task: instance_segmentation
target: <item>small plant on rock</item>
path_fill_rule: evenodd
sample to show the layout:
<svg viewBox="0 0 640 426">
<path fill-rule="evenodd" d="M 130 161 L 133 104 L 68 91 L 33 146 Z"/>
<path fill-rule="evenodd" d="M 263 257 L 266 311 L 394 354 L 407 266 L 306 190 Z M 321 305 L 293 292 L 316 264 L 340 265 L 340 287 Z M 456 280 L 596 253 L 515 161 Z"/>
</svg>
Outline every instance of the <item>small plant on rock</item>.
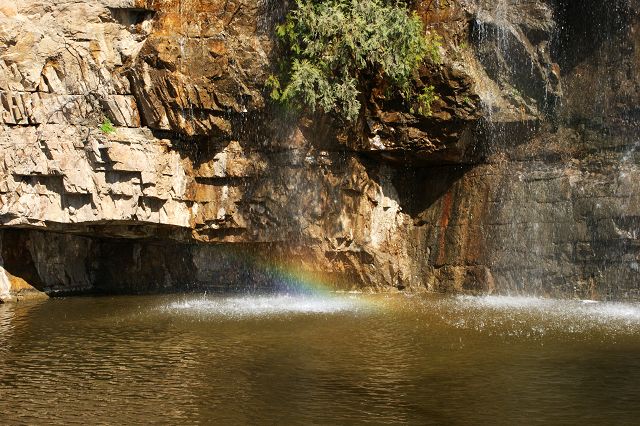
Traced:
<svg viewBox="0 0 640 426">
<path fill-rule="evenodd" d="M 105 117 L 102 123 L 99 128 L 105 134 L 110 134 L 115 132 L 116 130 L 113 124 L 110 120 L 110 119 Z"/>
<path fill-rule="evenodd" d="M 347 120 L 352 121 L 358 117 L 364 100 L 371 90 L 371 82 L 380 78 L 408 103 L 421 105 L 420 110 L 430 114 L 430 103 L 436 98 L 431 85 L 426 92 L 416 93 L 414 78 L 423 61 L 440 62 L 439 50 L 440 42 L 438 37 L 428 35 L 420 18 L 414 13 L 410 13 L 403 2 L 374 0 L 296 0 L 296 7 L 287 16 L 285 22 L 277 27 L 276 32 L 288 54 L 281 64 L 280 76 L 271 76 L 266 83 L 273 99 L 292 106 L 337 113 Z"/>
<path fill-rule="evenodd" d="M 425 86 L 421 92 L 417 95 L 418 113 L 426 117 L 432 114 L 431 106 L 433 102 L 440 98 L 436 95 L 434 86 Z"/>
</svg>

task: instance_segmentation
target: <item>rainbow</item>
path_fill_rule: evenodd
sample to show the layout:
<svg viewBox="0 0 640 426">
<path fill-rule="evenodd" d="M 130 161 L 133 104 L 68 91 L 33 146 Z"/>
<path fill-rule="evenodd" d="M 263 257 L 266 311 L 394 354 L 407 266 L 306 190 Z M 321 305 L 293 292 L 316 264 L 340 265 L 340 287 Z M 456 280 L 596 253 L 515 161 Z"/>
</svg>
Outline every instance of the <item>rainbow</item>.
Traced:
<svg viewBox="0 0 640 426">
<path fill-rule="evenodd" d="M 283 290 L 289 292 L 310 294 L 319 295 L 327 295 L 336 291 L 335 287 L 321 277 L 319 273 L 314 273 L 304 269 L 302 266 L 289 263 L 273 264 L 263 262 L 257 265 L 269 274 L 274 281 L 278 283 L 279 290 Z"/>
<path fill-rule="evenodd" d="M 243 264 L 249 265 L 251 270 L 257 272 L 265 278 L 267 282 L 273 283 L 273 289 L 282 292 L 299 294 L 326 295 L 344 292 L 353 286 L 346 282 L 319 271 L 314 271 L 304 267 L 306 261 L 289 257 L 289 260 L 270 258 L 236 248 L 225 252 L 234 260 Z M 361 291 L 355 291 L 351 290 L 350 293 L 361 293 Z"/>
</svg>

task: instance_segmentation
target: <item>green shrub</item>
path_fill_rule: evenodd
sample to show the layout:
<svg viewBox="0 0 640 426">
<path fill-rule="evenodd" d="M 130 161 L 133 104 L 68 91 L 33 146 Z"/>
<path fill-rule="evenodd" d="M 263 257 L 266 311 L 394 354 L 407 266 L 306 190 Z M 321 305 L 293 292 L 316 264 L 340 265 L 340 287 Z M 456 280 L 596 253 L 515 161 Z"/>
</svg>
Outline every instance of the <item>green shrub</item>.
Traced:
<svg viewBox="0 0 640 426">
<path fill-rule="evenodd" d="M 102 123 L 99 128 L 105 134 L 107 134 L 114 133 L 116 130 L 113 124 L 109 119 L 105 117 Z"/>
<path fill-rule="evenodd" d="M 336 112 L 351 121 L 358 117 L 361 107 L 361 94 L 367 95 L 372 80 L 381 76 L 392 90 L 397 90 L 405 101 L 412 103 L 421 102 L 424 94 L 417 94 L 414 85 L 414 74 L 426 58 L 438 64 L 439 60 L 439 37 L 428 35 L 420 18 L 414 13 L 410 13 L 403 3 L 380 0 L 296 0 L 296 7 L 287 16 L 285 22 L 277 27 L 276 32 L 288 53 L 281 66 L 282 70 L 279 77 L 271 76 L 267 83 L 272 98 L 291 105 Z M 430 102 L 426 107 L 418 109 L 430 111 Z"/>
</svg>

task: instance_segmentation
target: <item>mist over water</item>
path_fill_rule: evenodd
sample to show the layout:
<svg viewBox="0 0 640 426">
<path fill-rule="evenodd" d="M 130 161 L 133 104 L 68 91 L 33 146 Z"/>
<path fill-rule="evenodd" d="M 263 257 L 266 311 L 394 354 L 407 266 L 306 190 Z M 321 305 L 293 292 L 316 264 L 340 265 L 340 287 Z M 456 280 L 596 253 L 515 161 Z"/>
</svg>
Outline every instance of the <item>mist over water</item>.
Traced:
<svg viewBox="0 0 640 426">
<path fill-rule="evenodd" d="M 605 333 L 614 338 L 619 335 L 640 333 L 640 304 L 601 302 L 589 300 L 557 300 L 532 297 L 494 296 L 473 297 L 469 296 L 458 296 L 447 308 L 453 311 L 451 316 L 459 318 L 451 323 L 454 327 L 469 328 L 490 332 L 539 338 L 546 333 L 565 335 L 575 335 L 588 339 L 594 333 Z"/>
<path fill-rule="evenodd" d="M 205 296 L 195 297 L 186 297 L 182 300 L 170 303 L 162 308 L 170 313 L 192 315 L 232 318 L 273 316 L 297 314 L 320 314 L 353 313 L 361 312 L 370 307 L 361 297 L 355 296 L 322 295 L 316 294 L 273 294 L 268 295 L 233 296 L 229 297 L 209 297 Z"/>
<path fill-rule="evenodd" d="M 496 311 L 509 312 L 513 314 L 531 314 L 544 313 L 552 317 L 561 316 L 568 319 L 573 318 L 577 321 L 584 320 L 594 323 L 624 321 L 640 325 L 640 305 L 631 303 L 602 302 L 591 300 L 561 300 L 519 296 L 484 296 L 480 297 L 466 296 L 460 296 L 455 299 L 465 308 L 488 309 Z"/>
<path fill-rule="evenodd" d="M 564 300 L 522 296 L 467 296 L 445 297 L 417 295 L 375 295 L 332 293 L 283 293 L 223 296 L 217 295 L 185 295 L 158 308 L 165 313 L 206 318 L 221 317 L 230 320 L 257 317 L 289 317 L 298 315 L 370 314 L 384 310 L 388 316 L 395 312 L 428 310 L 455 327 L 471 326 L 477 329 L 484 319 L 490 319 L 489 324 L 500 325 L 508 335 L 517 321 L 524 328 L 535 330 L 551 329 L 568 333 L 584 332 L 603 327 L 613 333 L 622 332 L 640 332 L 640 303 L 626 303 L 603 302 L 591 300 Z"/>
</svg>

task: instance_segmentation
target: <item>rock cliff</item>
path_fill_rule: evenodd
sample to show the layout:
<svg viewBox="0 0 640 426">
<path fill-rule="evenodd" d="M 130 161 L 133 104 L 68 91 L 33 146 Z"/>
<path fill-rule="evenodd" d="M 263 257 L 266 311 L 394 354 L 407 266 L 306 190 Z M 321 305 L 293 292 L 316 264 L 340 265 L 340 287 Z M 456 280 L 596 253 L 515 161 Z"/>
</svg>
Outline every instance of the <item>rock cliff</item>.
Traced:
<svg viewBox="0 0 640 426">
<path fill-rule="evenodd" d="M 274 0 L 96 0 L 86 1 L 19 0 L 0 7 L 0 299 L 46 293 L 143 291 L 194 288 L 226 290 L 286 285 L 293 277 L 322 281 L 327 287 L 495 292 L 521 291 L 545 295 L 619 299 L 640 297 L 637 277 L 640 259 L 637 132 L 639 123 L 639 5 L 635 0 L 591 1 L 578 14 L 572 1 L 423 1 L 412 4 L 431 30 L 441 35 L 443 63 L 422 68 L 418 83 L 433 85 L 439 97 L 429 118 L 412 115 L 391 100 L 372 95 L 357 126 L 348 129 L 328 115 L 293 117 L 273 107 L 264 95 L 264 82 L 274 65 L 273 28 L 286 11 L 287 3 Z M 114 132 L 99 129 L 108 120 L 114 124 Z"/>
</svg>

